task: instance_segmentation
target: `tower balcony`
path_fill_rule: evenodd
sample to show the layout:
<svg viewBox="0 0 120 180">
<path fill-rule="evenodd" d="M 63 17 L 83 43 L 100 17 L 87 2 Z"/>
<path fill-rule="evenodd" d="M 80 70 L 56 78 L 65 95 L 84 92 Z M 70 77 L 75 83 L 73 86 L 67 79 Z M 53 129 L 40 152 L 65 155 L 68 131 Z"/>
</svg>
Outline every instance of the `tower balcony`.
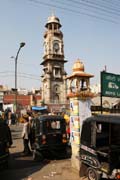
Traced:
<svg viewBox="0 0 120 180">
<path fill-rule="evenodd" d="M 46 60 L 50 59 L 53 60 L 64 60 L 64 55 L 62 54 L 47 54 L 43 56 L 43 59 Z"/>
<path fill-rule="evenodd" d="M 49 31 L 45 31 L 44 36 L 45 39 L 48 35 L 52 36 L 50 35 L 58 37 L 62 39 L 63 37 L 63 33 L 59 30 L 47 30 Z"/>
</svg>

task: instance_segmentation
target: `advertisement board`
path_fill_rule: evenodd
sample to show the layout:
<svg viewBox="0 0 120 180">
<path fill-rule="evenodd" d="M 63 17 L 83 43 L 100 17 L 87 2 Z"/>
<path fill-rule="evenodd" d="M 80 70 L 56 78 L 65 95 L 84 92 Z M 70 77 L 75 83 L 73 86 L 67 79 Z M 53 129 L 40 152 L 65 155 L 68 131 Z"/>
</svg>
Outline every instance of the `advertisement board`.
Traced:
<svg viewBox="0 0 120 180">
<path fill-rule="evenodd" d="M 81 133 L 83 122 L 85 119 L 91 116 L 91 100 L 89 99 L 85 101 L 81 100 L 79 102 L 79 110 L 80 124 L 80 133 Z"/>
<path fill-rule="evenodd" d="M 74 116 L 79 115 L 79 103 L 78 99 L 74 98 L 70 100 L 70 114 Z"/>
<path fill-rule="evenodd" d="M 101 74 L 101 94 L 102 96 L 111 97 L 115 97 L 120 98 L 120 75 L 109 73 L 108 73 L 104 71 L 102 71 Z"/>
<path fill-rule="evenodd" d="M 72 129 L 72 131 L 78 131 L 79 133 L 80 129 L 80 121 L 79 116 L 70 116 L 70 129 Z"/>
</svg>

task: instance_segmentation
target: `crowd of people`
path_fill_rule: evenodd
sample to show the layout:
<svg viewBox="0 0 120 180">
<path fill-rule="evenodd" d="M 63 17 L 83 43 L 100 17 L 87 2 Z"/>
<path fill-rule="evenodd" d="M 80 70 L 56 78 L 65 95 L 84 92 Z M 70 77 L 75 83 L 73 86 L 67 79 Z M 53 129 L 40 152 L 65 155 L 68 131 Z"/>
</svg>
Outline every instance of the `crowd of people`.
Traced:
<svg viewBox="0 0 120 180">
<path fill-rule="evenodd" d="M 32 114 L 28 113 L 24 114 L 26 115 L 21 115 L 23 119 L 24 124 L 23 125 L 22 135 L 23 141 L 23 155 L 27 155 L 31 154 L 31 152 L 33 148 L 33 142 L 32 127 Z M 19 118 L 17 114 L 13 112 L 8 108 L 4 111 L 0 111 L 0 121 L 4 123 L 9 129 L 10 134 L 11 132 L 10 127 L 12 124 L 16 124 L 18 123 L 20 118 Z M 11 139 L 10 146 L 12 143 L 12 135 L 11 137 L 10 135 Z M 30 147 L 29 145 L 30 143 Z"/>
<path fill-rule="evenodd" d="M 4 121 L 4 122 L 10 126 L 11 124 L 15 124 L 18 118 L 18 115 L 15 113 L 10 110 L 12 109 L 7 108 L 7 109 L 0 111 L 0 116 Z"/>
</svg>

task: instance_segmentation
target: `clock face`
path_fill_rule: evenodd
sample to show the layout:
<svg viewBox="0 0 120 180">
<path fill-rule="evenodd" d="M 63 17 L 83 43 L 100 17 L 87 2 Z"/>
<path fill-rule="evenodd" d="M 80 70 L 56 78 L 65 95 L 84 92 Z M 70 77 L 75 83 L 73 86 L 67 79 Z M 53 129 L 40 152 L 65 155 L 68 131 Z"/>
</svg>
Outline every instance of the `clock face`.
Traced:
<svg viewBox="0 0 120 180">
<path fill-rule="evenodd" d="M 56 41 L 53 45 L 54 50 L 57 51 L 59 50 L 59 45 Z"/>
</svg>

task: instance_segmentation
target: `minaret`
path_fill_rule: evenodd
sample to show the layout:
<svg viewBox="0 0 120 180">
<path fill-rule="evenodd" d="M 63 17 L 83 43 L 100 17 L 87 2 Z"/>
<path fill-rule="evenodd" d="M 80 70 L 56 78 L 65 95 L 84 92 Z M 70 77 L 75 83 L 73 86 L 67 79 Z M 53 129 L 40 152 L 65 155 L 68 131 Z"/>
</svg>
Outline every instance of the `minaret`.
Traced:
<svg viewBox="0 0 120 180">
<path fill-rule="evenodd" d="M 44 36 L 44 44 L 43 42 L 44 50 L 43 60 L 41 64 L 42 65 L 43 65 L 42 84 L 42 100 L 43 100 L 45 104 L 64 104 L 66 100 L 66 83 L 65 76 L 66 78 L 66 73 L 64 69 L 64 63 L 68 62 L 65 60 L 64 59 L 64 51 L 63 34 L 60 30 L 61 26 L 60 21 L 56 16 L 52 15 L 53 16 L 48 17 L 48 20 L 45 26 L 47 30 L 45 31 Z"/>
</svg>

